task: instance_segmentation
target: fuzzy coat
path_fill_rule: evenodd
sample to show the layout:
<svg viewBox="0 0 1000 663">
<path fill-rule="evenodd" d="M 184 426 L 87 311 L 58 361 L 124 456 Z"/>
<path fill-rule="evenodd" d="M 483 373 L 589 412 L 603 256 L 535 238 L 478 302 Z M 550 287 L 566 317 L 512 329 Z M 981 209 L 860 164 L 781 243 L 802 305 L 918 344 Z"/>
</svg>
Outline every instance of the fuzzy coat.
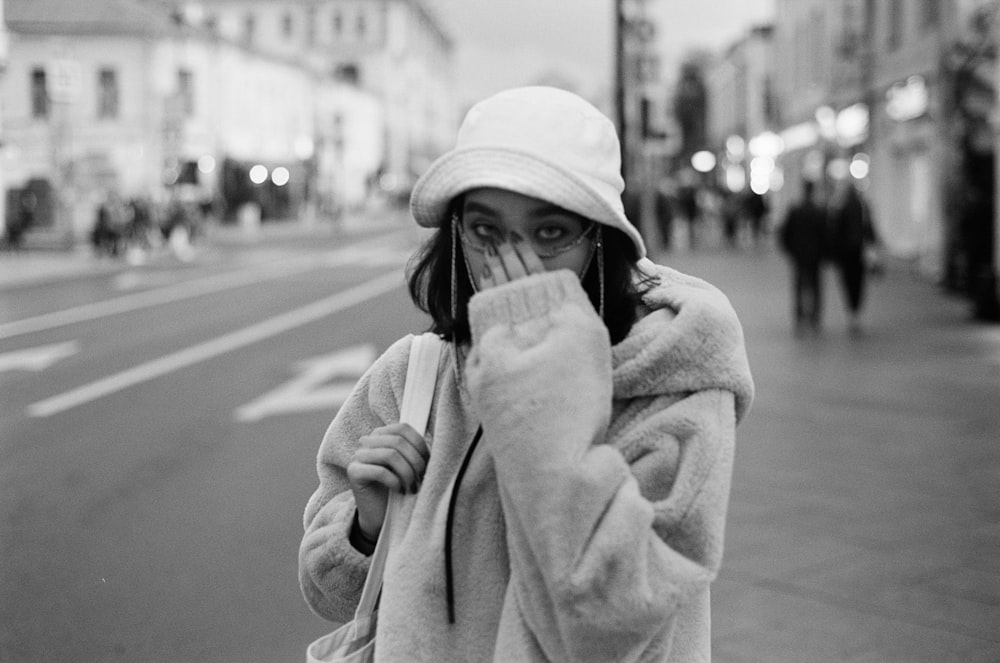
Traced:
<svg viewBox="0 0 1000 663">
<path fill-rule="evenodd" d="M 444 352 L 430 423 L 431 457 L 420 490 L 403 501 L 411 521 L 401 541 L 393 541 L 380 604 L 376 656 L 380 661 L 710 661 L 709 586 L 720 566 L 733 459 L 735 426 L 750 406 L 753 390 L 740 325 L 727 299 L 708 283 L 643 261 L 660 282 L 644 299 L 649 309 L 622 342 L 611 348 L 606 330 L 574 274 L 564 270 L 531 276 L 479 293 L 469 302 L 473 343 L 463 370 L 457 369 L 455 353 Z M 318 454 L 319 488 L 307 503 L 299 562 L 300 585 L 315 613 L 338 623 L 352 619 L 369 563 L 348 541 L 355 509 L 345 472 L 359 437 L 398 418 L 411 336 L 394 343 L 371 367 L 327 430 Z M 456 624 L 448 624 L 445 591 L 444 540 L 449 498 L 461 462 L 480 422 L 485 433 L 461 482 L 454 516 L 453 557 Z"/>
</svg>

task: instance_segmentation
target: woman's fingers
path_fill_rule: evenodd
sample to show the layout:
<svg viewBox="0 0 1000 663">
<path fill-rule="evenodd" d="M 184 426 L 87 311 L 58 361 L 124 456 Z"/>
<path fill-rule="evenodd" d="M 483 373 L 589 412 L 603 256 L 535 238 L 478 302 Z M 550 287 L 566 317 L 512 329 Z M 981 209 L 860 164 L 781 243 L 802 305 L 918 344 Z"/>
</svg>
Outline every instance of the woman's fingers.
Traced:
<svg viewBox="0 0 1000 663">
<path fill-rule="evenodd" d="M 372 435 L 396 435 L 402 438 L 406 442 L 420 455 L 425 459 L 429 458 L 430 452 L 429 448 L 424 437 L 409 425 L 401 422 L 384 426 L 377 428 L 372 431 Z"/>
<path fill-rule="evenodd" d="M 513 233 L 514 247 L 525 269 L 528 274 L 537 274 L 545 272 L 546 269 L 541 259 L 535 251 L 531 243 L 526 241 L 518 234 Z"/>
<path fill-rule="evenodd" d="M 363 476 L 390 489 L 402 492 L 415 492 L 425 472 L 429 451 L 422 437 L 405 424 L 395 424 L 390 427 L 383 427 L 360 439 L 360 445 L 353 457 L 354 462 L 377 468 L 357 473 L 358 478 Z"/>
<path fill-rule="evenodd" d="M 493 277 L 493 273 L 488 264 L 484 264 L 482 271 L 479 277 L 479 290 L 485 290 L 497 285 L 496 279 Z"/>
<path fill-rule="evenodd" d="M 486 289 L 506 282 L 509 280 L 506 269 L 499 255 L 497 248 L 493 245 L 489 245 L 485 255 L 485 260 L 482 273 L 480 277 L 480 289 Z"/>
<path fill-rule="evenodd" d="M 359 445 L 346 469 L 348 478 L 356 502 L 358 523 L 363 533 L 369 538 L 375 538 L 380 531 L 386 510 L 388 491 L 407 493 L 417 491 L 425 473 L 430 452 L 425 439 L 407 424 L 398 423 L 376 429 L 359 439 Z"/>
<path fill-rule="evenodd" d="M 525 241 L 520 235 L 513 233 L 510 241 L 506 241 L 489 247 L 485 255 L 485 262 L 480 279 L 480 288 L 485 289 L 547 270 L 529 242 Z"/>
<path fill-rule="evenodd" d="M 497 252 L 502 263 L 506 274 L 506 280 L 511 281 L 525 276 L 529 273 L 513 243 L 506 241 L 498 245 Z M 525 244 L 522 240 L 519 244 Z M 517 238 L 512 241 L 516 242 Z"/>
</svg>

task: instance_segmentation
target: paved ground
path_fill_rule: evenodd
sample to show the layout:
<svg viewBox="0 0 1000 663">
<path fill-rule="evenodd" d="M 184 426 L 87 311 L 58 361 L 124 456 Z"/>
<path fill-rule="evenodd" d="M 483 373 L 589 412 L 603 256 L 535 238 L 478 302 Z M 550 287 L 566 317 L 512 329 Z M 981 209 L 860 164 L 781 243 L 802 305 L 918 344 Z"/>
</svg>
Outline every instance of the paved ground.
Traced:
<svg viewBox="0 0 1000 663">
<path fill-rule="evenodd" d="M 714 589 L 714 660 L 720 663 L 899 662 L 999 662 L 1000 651 L 1000 326 L 972 323 L 966 302 L 945 294 L 901 264 L 893 264 L 886 278 L 872 286 L 866 331 L 861 337 L 848 336 L 840 299 L 829 274 L 827 330 L 816 338 L 795 338 L 791 332 L 786 268 L 772 249 L 732 251 L 709 249 L 660 256 L 662 261 L 715 282 L 729 294 L 743 320 L 758 392 L 752 412 L 740 427 L 725 567 Z M 85 271 L 116 268 L 81 251 L 77 254 L 0 254 L 0 288 L 39 278 L 68 278 Z"/>
<path fill-rule="evenodd" d="M 818 338 L 796 339 L 791 332 L 788 276 L 784 262 L 774 252 L 714 252 L 664 256 L 663 261 L 714 281 L 728 293 L 742 318 L 758 391 L 754 407 L 740 429 L 724 570 L 714 589 L 714 660 L 721 663 L 892 662 L 999 662 L 1000 651 L 1000 326 L 972 323 L 966 302 L 944 294 L 899 263 L 871 290 L 866 334 L 855 338 L 847 334 L 840 294 L 828 273 L 826 331 Z"/>
</svg>

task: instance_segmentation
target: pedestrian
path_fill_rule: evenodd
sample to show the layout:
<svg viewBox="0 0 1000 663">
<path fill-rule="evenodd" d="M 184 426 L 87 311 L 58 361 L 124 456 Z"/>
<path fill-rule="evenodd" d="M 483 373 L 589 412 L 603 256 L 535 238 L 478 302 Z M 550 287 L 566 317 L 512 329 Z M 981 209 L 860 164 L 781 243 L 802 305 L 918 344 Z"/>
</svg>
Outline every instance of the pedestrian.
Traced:
<svg viewBox="0 0 1000 663">
<path fill-rule="evenodd" d="M 699 198 L 699 190 L 696 186 L 686 183 L 681 186 L 678 197 L 678 202 L 683 216 L 687 222 L 688 234 L 688 247 L 692 249 L 696 247 L 702 210 Z"/>
<path fill-rule="evenodd" d="M 658 228 L 660 232 L 661 247 L 665 250 L 670 250 L 673 244 L 674 226 L 673 228 L 674 210 L 673 191 L 669 181 L 663 180 L 658 185 L 655 192 L 655 212 Z"/>
<path fill-rule="evenodd" d="M 749 226 L 751 241 L 754 247 L 760 247 L 765 233 L 765 218 L 770 210 L 764 195 L 749 188 L 744 195 L 742 201 L 742 213 Z"/>
<path fill-rule="evenodd" d="M 105 192 L 105 197 L 99 205 L 96 214 L 95 222 L 91 232 L 91 242 L 98 255 L 105 255 L 111 257 L 117 257 L 122 247 L 126 227 L 125 210 L 124 205 L 116 190 L 111 189 Z"/>
<path fill-rule="evenodd" d="M 433 163 L 413 188 L 409 206 L 418 224 L 435 230 L 409 267 L 410 296 L 433 320 L 432 329 L 446 340 L 427 436 L 396 423 L 411 337 L 393 343 L 362 378 L 325 433 L 318 455 L 319 487 L 307 503 L 299 560 L 300 584 L 306 600 L 318 615 L 342 623 L 353 616 L 385 512 L 388 491 L 401 491 L 409 525 L 389 556 L 379 608 L 375 655 L 385 661 L 709 660 L 709 586 L 720 566 L 736 426 L 749 407 L 753 392 L 740 325 L 725 295 L 705 282 L 646 260 L 643 239 L 623 212 L 619 144 L 612 122 L 577 95 L 546 86 L 503 91 L 473 106 L 459 129 L 456 147 Z"/>
<path fill-rule="evenodd" d="M 737 195 L 727 190 L 719 188 L 720 212 L 724 239 L 727 246 L 734 249 L 739 248 L 740 240 L 739 236 L 740 200 Z"/>
<path fill-rule="evenodd" d="M 853 335 L 862 331 L 861 317 L 864 307 L 868 273 L 881 274 L 880 242 L 871 218 L 869 206 L 855 186 L 849 182 L 844 182 L 840 192 L 840 201 L 831 214 L 829 232 L 830 254 L 838 274 L 848 314 L 848 329 Z"/>
<path fill-rule="evenodd" d="M 19 251 L 23 248 L 24 236 L 34 223 L 38 199 L 34 192 L 27 188 L 20 191 L 16 196 L 17 206 L 8 213 L 5 226 L 5 240 L 8 247 L 13 251 Z"/>
<path fill-rule="evenodd" d="M 801 198 L 789 210 L 779 230 L 780 247 L 788 257 L 792 271 L 793 312 L 796 335 L 806 331 L 819 332 L 821 325 L 823 297 L 822 266 L 825 255 L 825 244 L 827 224 L 827 215 L 816 199 L 816 187 L 813 181 L 803 180 Z"/>
</svg>

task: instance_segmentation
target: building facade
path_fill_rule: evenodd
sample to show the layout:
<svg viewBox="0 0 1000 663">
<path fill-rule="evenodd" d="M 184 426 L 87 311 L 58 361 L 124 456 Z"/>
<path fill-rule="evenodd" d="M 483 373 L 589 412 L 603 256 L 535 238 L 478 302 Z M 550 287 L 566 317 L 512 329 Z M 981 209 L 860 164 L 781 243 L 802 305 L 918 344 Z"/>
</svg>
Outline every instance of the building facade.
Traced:
<svg viewBox="0 0 1000 663">
<path fill-rule="evenodd" d="M 893 254 L 912 259 L 922 273 L 934 280 L 946 279 L 955 250 L 954 196 L 956 160 L 953 73 L 946 64 L 957 43 L 967 37 L 970 18 L 989 2 L 973 0 L 838 0 L 778 0 L 775 13 L 773 66 L 776 98 L 780 109 L 781 166 L 786 181 L 811 179 L 826 183 L 854 176 L 867 194 L 882 241 Z"/>
<path fill-rule="evenodd" d="M 716 154 L 720 177 L 731 192 L 738 193 L 750 188 L 762 195 L 781 185 L 780 173 L 776 171 L 775 134 L 779 119 L 774 101 L 772 75 L 773 43 L 771 26 L 757 26 L 735 43 L 710 66 L 706 73 L 706 83 L 709 98 L 707 128 L 709 146 Z"/>
<path fill-rule="evenodd" d="M 384 150 L 380 181 L 385 190 L 404 195 L 432 160 L 451 146 L 457 121 L 452 70 L 452 42 L 423 0 L 203 0 L 184 3 L 189 12 L 193 10 L 209 28 L 226 38 L 248 44 L 267 53 L 308 61 L 315 71 L 334 75 L 378 96 L 385 125 Z"/>
<path fill-rule="evenodd" d="M 109 189 L 127 197 L 185 196 L 204 203 L 211 201 L 229 215 L 245 203 L 255 203 L 274 216 L 294 215 L 362 201 L 382 162 L 383 123 L 377 98 L 329 75 L 324 76 L 296 59 L 262 51 L 225 38 L 161 4 L 131 0 L 6 0 L 6 22 L 10 32 L 9 64 L 1 86 L 5 140 L 0 156 L 8 190 L 30 190 L 39 203 L 33 230 L 67 244 L 81 240 L 93 224 L 96 207 Z M 247 176 L 254 165 L 263 166 L 271 177 L 254 184 Z"/>
</svg>

